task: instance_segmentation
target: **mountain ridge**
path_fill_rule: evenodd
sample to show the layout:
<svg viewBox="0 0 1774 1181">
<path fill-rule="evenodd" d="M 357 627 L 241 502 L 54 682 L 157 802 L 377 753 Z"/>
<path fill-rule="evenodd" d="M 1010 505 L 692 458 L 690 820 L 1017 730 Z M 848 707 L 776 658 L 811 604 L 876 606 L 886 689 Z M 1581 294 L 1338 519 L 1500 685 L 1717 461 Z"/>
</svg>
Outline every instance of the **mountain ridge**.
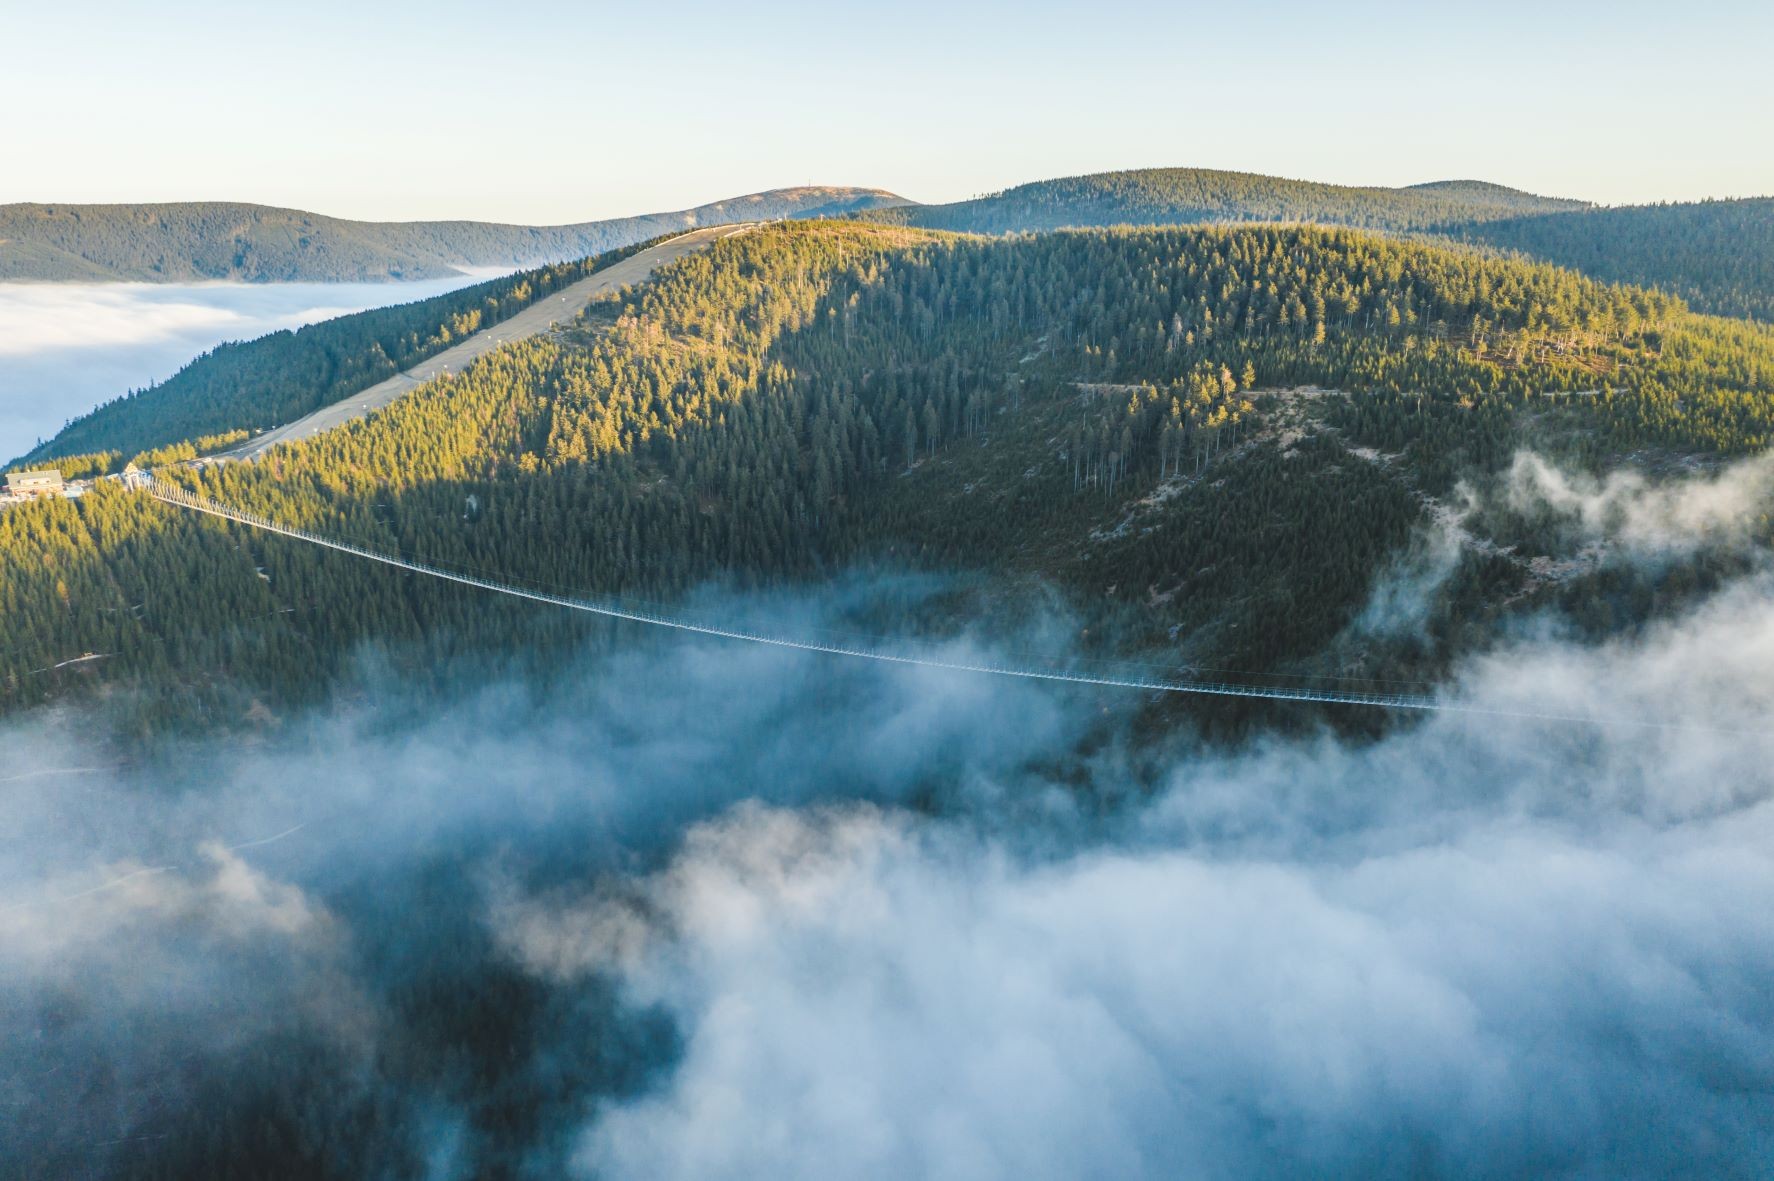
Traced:
<svg viewBox="0 0 1774 1181">
<path fill-rule="evenodd" d="M 683 209 L 554 226 L 535 226 L 459 219 L 400 222 L 360 221 L 282 207 L 225 201 L 90 205 L 39 203 L 0 204 L 0 281 L 316 281 L 393 282 L 450 277 L 470 267 L 530 267 L 582 258 L 642 242 L 676 230 L 741 221 L 842 214 L 906 200 L 885 190 L 864 187 L 803 185 L 746 194 Z"/>
<path fill-rule="evenodd" d="M 1244 173 L 1199 169 L 1162 168 L 1091 174 L 1031 182 L 968 200 L 939 205 L 914 205 L 862 212 L 855 216 L 921 228 L 996 234 L 1082 228 L 1271 222 L 1317 224 L 1432 237 L 1515 253 L 1575 269 L 1599 279 L 1648 286 L 1682 298 L 1701 312 L 1774 322 L 1774 197 L 1614 206 L 1537 195 L 1480 179 L 1448 179 L 1395 188 L 1344 186 Z"/>
<path fill-rule="evenodd" d="M 992 233 L 1122 225 L 1183 225 L 1213 222 L 1273 221 L 1305 222 L 1394 231 L 1423 230 L 1514 214 L 1589 209 L 1589 202 L 1540 196 L 1484 181 L 1449 180 L 1402 188 L 1338 185 L 1251 173 L 1199 168 L 1152 168 L 1087 174 L 1029 182 L 969 200 L 938 205 L 910 205 L 863 215 L 923 228 Z"/>
</svg>

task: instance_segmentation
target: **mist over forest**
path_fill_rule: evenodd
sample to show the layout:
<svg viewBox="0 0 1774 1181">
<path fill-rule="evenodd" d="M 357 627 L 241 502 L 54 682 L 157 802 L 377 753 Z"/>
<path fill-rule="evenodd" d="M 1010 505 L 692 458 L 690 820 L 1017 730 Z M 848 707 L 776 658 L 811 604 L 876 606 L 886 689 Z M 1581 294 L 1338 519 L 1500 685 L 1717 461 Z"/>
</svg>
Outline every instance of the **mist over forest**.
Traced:
<svg viewBox="0 0 1774 1181">
<path fill-rule="evenodd" d="M 134 753 L 95 747 L 83 708 L 17 718 L 0 730 L 0 934 L 2 1157 L 42 1176 L 267 1176 L 906 1177 L 1554 1175 L 1754 1177 L 1773 1147 L 1774 937 L 1756 900 L 1774 890 L 1773 574 L 1759 566 L 1692 607 L 1606 643 L 1582 641 L 1553 615 L 1461 663 L 1441 711 L 1360 738 L 1315 724 L 1223 742 L 1176 728 L 1156 743 L 1141 729 L 1149 695 L 833 659 L 698 639 L 617 643 L 554 682 L 463 685 L 445 708 L 386 679 L 366 654 L 359 703 L 309 713 L 250 745 L 196 738 Z M 1591 485 L 1527 456 L 1499 496 L 1530 497 L 1631 564 L 1658 563 L 1767 495 L 1765 462 L 1663 488 Z M 854 606 L 810 596 L 728 605 L 792 633 Z M 958 638 L 957 659 L 991 653 Z"/>
</svg>

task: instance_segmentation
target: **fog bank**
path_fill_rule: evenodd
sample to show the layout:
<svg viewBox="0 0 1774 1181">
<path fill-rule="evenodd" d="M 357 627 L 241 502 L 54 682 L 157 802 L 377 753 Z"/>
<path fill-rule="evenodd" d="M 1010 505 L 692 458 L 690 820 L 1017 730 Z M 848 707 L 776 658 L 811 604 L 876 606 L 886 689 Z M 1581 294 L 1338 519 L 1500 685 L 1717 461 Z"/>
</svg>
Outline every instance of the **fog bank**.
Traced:
<svg viewBox="0 0 1774 1181">
<path fill-rule="evenodd" d="M 1146 695 L 855 661 L 658 633 L 549 687 L 495 684 L 445 706 L 372 682 L 373 709 L 303 717 L 253 747 L 196 741 L 151 765 L 115 766 L 79 713 L 34 715 L 1 727 L 0 960 L 0 1157 L 49 1176 L 793 1178 L 1760 1176 L 1774 1145 L 1774 578 L 1752 573 L 1687 609 L 1600 645 L 1562 639 L 1555 620 L 1459 665 L 1447 694 L 1462 709 L 1405 720 L 1361 743 L 1320 731 L 1211 747 L 1178 727 L 1138 739 Z M 1648 562 L 1682 531 L 1726 530 L 1763 495 L 1738 471 L 1693 486 L 1704 503 L 1517 472 L 1573 520 Z M 830 603 L 707 605 L 790 634 L 834 619 Z"/>
<path fill-rule="evenodd" d="M 0 462 L 21 454 L 100 403 L 167 378 L 192 359 L 220 343 L 254 338 L 272 332 L 370 308 L 419 300 L 480 281 L 502 271 L 476 270 L 456 278 L 412 283 L 172 284 L 114 283 L 86 284 L 0 284 Z"/>
</svg>

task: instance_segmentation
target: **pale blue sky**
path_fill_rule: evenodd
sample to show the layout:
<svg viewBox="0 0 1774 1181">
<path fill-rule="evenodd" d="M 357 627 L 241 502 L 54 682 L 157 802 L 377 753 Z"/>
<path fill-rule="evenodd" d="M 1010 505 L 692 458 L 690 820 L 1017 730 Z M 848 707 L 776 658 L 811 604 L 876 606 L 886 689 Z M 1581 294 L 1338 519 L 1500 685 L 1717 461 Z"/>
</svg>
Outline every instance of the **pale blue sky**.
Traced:
<svg viewBox="0 0 1774 1181">
<path fill-rule="evenodd" d="M 921 200 L 950 200 L 1032 179 L 1122 167 L 1195 164 L 1349 183 L 1398 184 L 1472 175 L 1541 192 L 1618 202 L 1774 193 L 1774 4 L 1763 2 L 1421 4 L 1362 2 L 977 4 L 913 1 L 855 6 L 690 0 L 674 5 L 357 0 L 266 6 L 198 0 L 141 3 L 1 0 L 0 201 L 249 200 L 364 218 L 464 217 L 552 223 L 679 207 L 748 191 L 809 181 L 884 186 Z"/>
</svg>

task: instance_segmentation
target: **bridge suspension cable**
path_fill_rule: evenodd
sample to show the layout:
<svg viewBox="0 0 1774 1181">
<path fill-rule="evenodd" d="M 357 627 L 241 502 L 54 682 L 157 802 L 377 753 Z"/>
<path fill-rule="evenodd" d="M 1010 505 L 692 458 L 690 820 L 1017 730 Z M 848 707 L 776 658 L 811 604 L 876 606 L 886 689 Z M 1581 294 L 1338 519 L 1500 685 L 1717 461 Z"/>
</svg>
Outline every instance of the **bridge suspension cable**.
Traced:
<svg viewBox="0 0 1774 1181">
<path fill-rule="evenodd" d="M 1458 712 L 1551 721 L 1666 727 L 1666 723 L 1500 709 L 1428 695 L 1262 685 L 1149 676 L 1130 671 L 1106 671 L 1077 667 L 1050 667 L 901 651 L 857 642 L 815 639 L 695 621 L 687 616 L 615 600 L 594 600 L 536 590 L 418 562 L 281 523 L 204 497 L 145 474 L 136 478 L 158 501 L 418 574 L 503 595 L 611 618 L 708 636 L 801 651 L 870 660 L 878 662 L 1043 681 L 1181 694 L 1372 707 L 1399 710 Z"/>
</svg>

